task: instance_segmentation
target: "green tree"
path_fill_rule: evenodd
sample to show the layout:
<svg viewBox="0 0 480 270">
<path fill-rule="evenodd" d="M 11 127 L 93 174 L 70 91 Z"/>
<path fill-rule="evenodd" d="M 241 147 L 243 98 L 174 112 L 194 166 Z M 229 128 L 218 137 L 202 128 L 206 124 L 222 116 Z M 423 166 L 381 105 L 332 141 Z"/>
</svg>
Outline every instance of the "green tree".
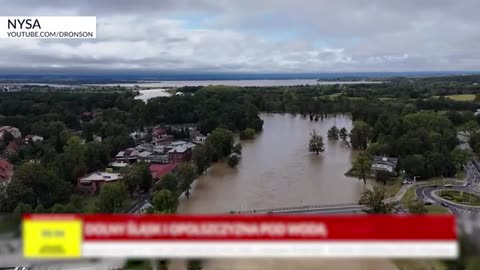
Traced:
<svg viewBox="0 0 480 270">
<path fill-rule="evenodd" d="M 375 177 L 377 181 L 381 182 L 385 185 L 394 175 L 387 171 L 379 170 L 375 172 Z"/>
<path fill-rule="evenodd" d="M 343 141 L 345 142 L 347 140 L 348 136 L 348 130 L 347 132 L 346 128 L 342 127 L 344 128 L 341 128 L 339 132 L 339 136 L 342 140 Z"/>
<path fill-rule="evenodd" d="M 23 203 L 19 203 L 15 208 L 13 212 L 15 214 L 25 214 L 32 213 L 34 212 L 31 206 L 31 205 Z"/>
<path fill-rule="evenodd" d="M 210 164 L 210 160 L 208 156 L 207 155 L 207 150 L 205 145 L 200 145 L 196 147 L 193 149 L 192 159 L 195 164 L 197 168 L 197 173 L 200 174 L 204 172 L 208 167 Z"/>
<path fill-rule="evenodd" d="M 425 168 L 425 158 L 421 155 L 418 154 L 414 155 L 410 155 L 403 158 L 402 158 L 401 162 L 401 166 L 409 176 L 413 176 L 411 177 L 417 176 L 423 178 L 425 178 L 430 175 L 428 175 Z"/>
<path fill-rule="evenodd" d="M 253 139 L 255 137 L 255 133 L 256 133 L 254 129 L 250 128 L 248 128 L 240 132 L 240 139 L 245 140 Z"/>
<path fill-rule="evenodd" d="M 370 133 L 371 128 L 368 124 L 362 121 L 357 121 L 354 123 L 354 127 L 351 131 L 350 136 L 350 140 L 351 144 L 354 149 L 359 149 L 363 150 L 367 149 Z"/>
<path fill-rule="evenodd" d="M 32 206 L 36 204 L 38 200 L 38 196 L 31 187 L 25 185 L 22 181 L 17 180 L 16 181 L 14 177 L 6 189 L 6 196 L 1 196 L 5 198 L 2 201 L 1 206 L 3 210 L 2 212 L 10 212 L 15 209 L 16 206 L 21 203 L 26 204 Z M 0 195 L 3 195 L 0 191 Z"/>
<path fill-rule="evenodd" d="M 363 192 L 359 201 L 359 204 L 366 206 L 368 208 L 367 212 L 371 213 L 380 214 L 384 214 L 391 213 L 394 207 L 392 203 L 387 203 L 383 201 L 386 199 L 386 194 L 385 189 L 375 186 L 373 190 L 367 190 Z"/>
<path fill-rule="evenodd" d="M 463 170 L 465 163 L 471 159 L 471 155 L 470 151 L 463 149 L 459 148 L 455 148 L 450 154 L 453 162 L 457 165 Z"/>
<path fill-rule="evenodd" d="M 71 185 L 57 176 L 52 170 L 46 168 L 40 164 L 32 163 L 24 163 L 17 168 L 13 177 L 12 182 L 7 188 L 7 195 L 14 200 L 19 199 L 17 203 L 22 202 L 29 204 L 34 208 L 38 202 L 47 208 L 56 203 L 68 200 L 71 193 Z M 25 189 L 24 191 L 18 192 L 17 188 Z M 22 198 L 16 197 L 20 194 L 26 197 Z M 11 187 L 9 186 L 13 183 L 16 183 Z"/>
<path fill-rule="evenodd" d="M 44 208 L 43 205 L 39 204 L 35 207 L 34 212 L 37 213 L 46 213 L 48 212 L 47 209 Z"/>
<path fill-rule="evenodd" d="M 85 163 L 85 159 L 86 145 L 82 143 L 82 141 L 80 137 L 76 136 L 71 136 L 68 140 L 66 144 L 63 149 L 66 156 L 76 164 L 83 164 Z"/>
<path fill-rule="evenodd" d="M 154 189 L 155 191 L 164 190 L 168 190 L 172 192 L 173 194 L 177 194 L 178 196 L 179 190 L 179 182 L 176 176 L 170 173 L 161 178 L 155 185 Z"/>
<path fill-rule="evenodd" d="M 153 182 L 152 175 L 149 168 L 149 164 L 145 162 L 140 162 L 135 164 L 136 168 L 137 166 L 137 171 L 139 175 L 140 175 L 142 180 L 141 181 L 139 188 L 144 191 L 149 191 L 152 186 Z"/>
<path fill-rule="evenodd" d="M 230 156 L 229 155 L 227 162 L 227 163 L 231 168 L 232 166 L 232 168 L 237 166 L 240 160 L 238 156 L 234 154 Z"/>
<path fill-rule="evenodd" d="M 127 198 L 127 189 L 122 182 L 117 182 L 115 183 L 108 183 L 103 185 L 97 198 L 96 204 L 96 208 L 97 212 L 102 213 L 119 213 L 122 209 Z"/>
<path fill-rule="evenodd" d="M 155 211 L 162 213 L 175 213 L 178 206 L 178 197 L 173 193 L 169 190 L 164 189 L 153 193 L 152 203 Z"/>
<path fill-rule="evenodd" d="M 82 141 L 80 137 L 76 136 L 71 136 L 68 140 L 63 148 L 65 156 L 65 161 L 66 165 L 63 169 L 67 171 L 71 176 L 69 180 L 72 182 L 75 182 L 75 180 L 85 174 L 86 169 L 85 162 L 86 153 L 87 147 Z"/>
<path fill-rule="evenodd" d="M 234 141 L 234 136 L 233 132 L 227 129 L 221 128 L 216 128 L 207 138 L 205 144 L 207 148 L 207 152 L 210 151 L 211 153 L 211 160 L 214 161 L 228 157 L 232 152 Z"/>
<path fill-rule="evenodd" d="M 51 210 L 52 213 L 76 213 L 81 209 L 77 209 L 75 208 L 70 204 L 60 204 L 58 203 L 54 205 Z"/>
<path fill-rule="evenodd" d="M 327 135 L 328 139 L 337 140 L 339 139 L 339 130 L 335 125 L 333 126 L 328 130 L 328 134 Z"/>
<path fill-rule="evenodd" d="M 122 181 L 124 182 L 127 189 L 130 194 L 130 197 L 133 198 L 133 195 L 140 185 L 142 181 L 142 179 L 141 175 L 137 173 L 137 170 L 133 169 L 127 169 L 123 176 Z"/>
<path fill-rule="evenodd" d="M 323 139 L 321 135 L 317 134 L 317 131 L 314 129 L 311 133 L 311 135 L 309 143 L 309 152 L 315 153 L 317 155 L 325 150 L 324 147 Z"/>
<path fill-rule="evenodd" d="M 471 135 L 478 131 L 480 128 L 479 124 L 476 121 L 472 120 L 471 120 L 466 123 L 465 124 L 463 130 L 464 131 L 467 133 Z"/>
<path fill-rule="evenodd" d="M 409 103 L 407 104 L 406 104 L 402 110 L 402 113 L 400 114 L 405 115 L 415 113 L 419 112 L 418 111 L 417 106 L 416 108 L 415 104 Z"/>
<path fill-rule="evenodd" d="M 425 207 L 424 203 L 418 200 L 411 200 L 406 205 L 410 213 L 415 214 L 424 214 L 428 213 L 428 209 Z"/>
<path fill-rule="evenodd" d="M 185 192 L 187 198 L 188 200 L 190 192 L 191 186 L 191 185 L 198 176 L 197 169 L 197 168 L 194 164 L 188 163 L 183 163 L 178 166 L 176 172 L 179 182 L 180 193 L 181 192 Z"/>
<path fill-rule="evenodd" d="M 358 155 L 356 159 L 353 163 L 353 171 L 358 175 L 359 179 L 363 180 L 364 184 L 366 184 L 366 180 L 367 176 L 371 173 L 371 165 L 372 167 L 371 159 L 369 155 L 365 153 L 362 153 Z"/>
<path fill-rule="evenodd" d="M 88 171 L 92 171 L 103 170 L 107 166 L 110 161 L 111 148 L 109 144 L 102 142 L 103 143 L 97 142 L 88 142 L 85 146 L 85 166 Z"/>
</svg>

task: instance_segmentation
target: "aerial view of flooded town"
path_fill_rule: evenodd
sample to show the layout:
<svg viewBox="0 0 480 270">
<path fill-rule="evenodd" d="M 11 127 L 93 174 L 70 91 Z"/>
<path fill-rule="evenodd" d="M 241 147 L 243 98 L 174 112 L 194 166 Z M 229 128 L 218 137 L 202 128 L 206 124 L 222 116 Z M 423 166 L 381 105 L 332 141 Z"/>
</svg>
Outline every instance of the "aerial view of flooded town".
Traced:
<svg viewBox="0 0 480 270">
<path fill-rule="evenodd" d="M 11 1 L 1 6 L 13 18 L 0 16 L 0 26 L 8 22 L 7 30 L 0 28 L 0 109 L 0 269 L 127 269 L 220 270 L 251 269 L 274 270 L 301 269 L 474 270 L 480 266 L 480 62 L 474 47 L 478 40 L 478 3 L 474 1 L 404 1 L 400 2 L 370 1 L 240 1 L 107 1 L 57 2 Z M 378 239 L 337 235 L 336 227 L 316 243 L 300 237 L 283 240 L 226 236 L 222 243 L 217 238 L 145 237 L 131 243 L 126 235 L 102 239 L 101 228 L 84 225 L 104 218 L 115 224 L 104 228 L 123 232 L 114 225 L 121 219 L 137 221 L 193 220 L 208 217 L 225 222 L 235 218 L 256 222 L 274 220 L 333 219 L 366 218 L 368 223 L 347 223 L 345 235 L 378 233 Z M 386 226 L 375 218 L 419 218 L 404 231 Z M 430 225 L 436 219 L 448 221 L 450 235 L 440 235 L 442 224 Z M 29 31 L 42 37 L 11 38 L 14 31 Z M 96 37 L 83 39 L 78 36 L 89 24 Z M 28 230 L 35 221 L 49 229 Z M 46 37 L 72 32 L 76 38 Z M 184 255 L 201 246 L 198 257 Z M 436 255 L 447 245 L 450 256 Z M 71 226 L 51 225 L 61 219 Z M 42 242 L 42 248 L 32 249 L 32 242 Z M 435 236 L 428 242 L 422 231 Z M 78 231 L 78 237 L 71 237 L 71 227 Z M 76 218 L 85 223 L 67 223 Z M 61 258 L 44 254 L 64 254 Z M 59 15 L 45 18 L 44 13 Z"/>
</svg>

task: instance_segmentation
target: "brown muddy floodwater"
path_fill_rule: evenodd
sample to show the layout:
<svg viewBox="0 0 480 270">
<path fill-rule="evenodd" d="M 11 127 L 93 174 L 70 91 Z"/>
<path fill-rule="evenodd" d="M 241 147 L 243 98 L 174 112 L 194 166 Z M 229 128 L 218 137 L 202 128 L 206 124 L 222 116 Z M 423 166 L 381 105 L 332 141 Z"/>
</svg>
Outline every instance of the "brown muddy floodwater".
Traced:
<svg viewBox="0 0 480 270">
<path fill-rule="evenodd" d="M 328 141 L 327 130 L 335 124 L 339 129 L 344 127 L 350 130 L 352 126 L 352 120 L 346 115 L 330 116 L 322 121 L 315 122 L 301 116 L 296 116 L 277 114 L 262 114 L 261 117 L 264 121 L 263 131 L 252 141 L 242 141 L 242 160 L 236 168 L 230 168 L 224 163 L 214 164 L 205 175 L 199 177 L 192 187 L 190 199 L 181 198 L 178 213 L 225 213 L 231 211 L 310 205 L 324 205 L 350 203 L 356 204 L 365 187 L 359 179 L 343 176 L 351 167 L 351 162 L 355 153 L 341 141 Z M 248 260 L 232 259 L 230 260 L 208 260 L 204 262 L 204 269 L 257 269 L 268 270 L 297 269 L 396 269 L 394 265 L 386 260 L 286 260 L 280 259 Z M 324 138 L 325 151 L 317 156 L 308 152 L 309 133 L 315 128 Z M 180 262 L 172 262 L 173 269 L 181 269 L 184 267 L 176 267 Z"/>
</svg>

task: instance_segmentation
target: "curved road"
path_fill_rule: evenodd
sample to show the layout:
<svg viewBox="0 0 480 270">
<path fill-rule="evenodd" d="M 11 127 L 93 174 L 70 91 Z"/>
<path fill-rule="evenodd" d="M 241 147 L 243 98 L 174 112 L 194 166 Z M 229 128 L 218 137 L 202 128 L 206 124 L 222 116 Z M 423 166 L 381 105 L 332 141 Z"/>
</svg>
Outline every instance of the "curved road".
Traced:
<svg viewBox="0 0 480 270">
<path fill-rule="evenodd" d="M 416 187 L 415 192 L 417 198 L 422 201 L 428 201 L 435 204 L 441 205 L 449 209 L 449 211 L 456 215 L 465 215 L 476 214 L 480 213 L 480 207 L 472 207 L 465 205 L 454 204 L 442 199 L 435 195 L 435 191 L 444 190 L 454 190 L 467 192 L 475 194 L 480 196 L 480 193 L 477 191 L 480 184 L 480 174 L 478 170 L 474 164 L 470 160 L 465 168 L 466 172 L 466 177 L 462 185 L 454 185 L 450 187 L 446 187 L 441 185 L 421 186 Z"/>
</svg>

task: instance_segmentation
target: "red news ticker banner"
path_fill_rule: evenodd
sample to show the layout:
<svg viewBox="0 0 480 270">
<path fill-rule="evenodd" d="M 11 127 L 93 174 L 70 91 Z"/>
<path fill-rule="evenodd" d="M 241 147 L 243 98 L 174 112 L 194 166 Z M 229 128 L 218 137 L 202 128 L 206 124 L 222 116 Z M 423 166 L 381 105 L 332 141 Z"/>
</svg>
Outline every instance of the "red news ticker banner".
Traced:
<svg viewBox="0 0 480 270">
<path fill-rule="evenodd" d="M 455 258 L 458 252 L 455 218 L 451 215 L 360 215 L 344 216 L 287 215 L 105 215 L 25 215 L 24 224 L 33 224 L 47 220 L 61 222 L 67 220 L 81 222 L 78 230 L 81 235 L 78 252 L 80 257 L 156 257 L 171 258 L 175 257 L 210 258 L 233 257 L 345 257 L 356 258 L 360 257 L 377 258 Z M 32 248 L 31 257 L 39 257 Z"/>
</svg>

